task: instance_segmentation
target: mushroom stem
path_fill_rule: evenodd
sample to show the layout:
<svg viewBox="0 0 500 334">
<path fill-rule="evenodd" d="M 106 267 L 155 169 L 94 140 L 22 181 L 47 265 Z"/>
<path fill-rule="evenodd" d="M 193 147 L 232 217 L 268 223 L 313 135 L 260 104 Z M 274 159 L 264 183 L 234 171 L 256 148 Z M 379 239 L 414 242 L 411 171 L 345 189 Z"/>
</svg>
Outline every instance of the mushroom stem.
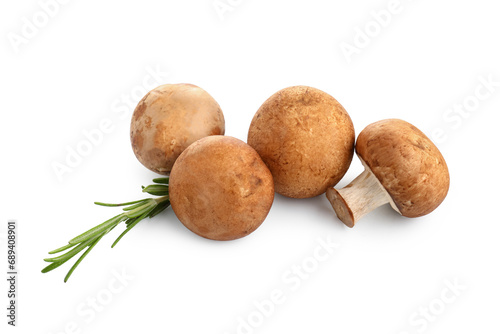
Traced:
<svg viewBox="0 0 500 334">
<path fill-rule="evenodd" d="M 365 165 L 365 170 L 348 185 L 341 189 L 337 190 L 332 187 L 327 190 L 326 195 L 336 213 L 338 218 L 346 225 L 352 228 L 359 219 L 376 208 L 392 201 L 390 196 L 369 168 Z"/>
</svg>

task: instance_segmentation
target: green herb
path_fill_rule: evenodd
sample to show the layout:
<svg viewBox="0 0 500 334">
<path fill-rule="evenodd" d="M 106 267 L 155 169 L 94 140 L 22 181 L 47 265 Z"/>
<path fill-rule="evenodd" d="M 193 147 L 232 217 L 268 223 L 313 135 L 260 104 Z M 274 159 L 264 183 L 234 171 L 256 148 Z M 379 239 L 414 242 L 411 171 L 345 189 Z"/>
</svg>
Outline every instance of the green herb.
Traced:
<svg viewBox="0 0 500 334">
<path fill-rule="evenodd" d="M 141 221 L 146 218 L 152 218 L 167 208 L 170 204 L 168 193 L 169 185 L 169 178 L 161 178 L 153 179 L 154 184 L 142 188 L 142 192 L 161 197 L 157 198 L 149 198 L 136 201 L 117 204 L 112 204 L 95 202 L 96 205 L 112 207 L 117 207 L 124 206 L 123 210 L 124 212 L 102 223 L 70 240 L 68 244 L 52 251 L 48 254 L 54 254 L 69 250 L 60 256 L 43 259 L 47 262 L 52 263 L 43 269 L 41 273 L 46 273 L 55 269 L 63 264 L 85 249 L 84 253 L 80 257 L 71 268 L 63 281 L 66 282 L 79 264 L 99 241 L 105 235 L 115 228 L 118 224 L 124 221 L 126 226 L 125 230 L 121 233 L 111 246 L 113 248 L 120 240 L 127 233 Z"/>
</svg>

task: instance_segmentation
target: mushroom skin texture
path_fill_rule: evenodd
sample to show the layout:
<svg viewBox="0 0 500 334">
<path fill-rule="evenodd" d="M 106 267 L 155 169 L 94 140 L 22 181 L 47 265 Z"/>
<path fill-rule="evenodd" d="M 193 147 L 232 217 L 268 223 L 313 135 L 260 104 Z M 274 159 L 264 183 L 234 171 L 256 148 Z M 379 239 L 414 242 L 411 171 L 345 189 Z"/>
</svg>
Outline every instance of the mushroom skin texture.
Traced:
<svg viewBox="0 0 500 334">
<path fill-rule="evenodd" d="M 147 168 L 156 173 L 165 175 L 169 174 L 177 157 L 191 144 L 201 138 L 212 135 L 223 135 L 225 131 L 225 123 L 223 114 L 219 105 L 206 91 L 199 87 L 191 84 L 166 84 L 153 89 L 142 98 L 135 110 L 132 117 L 130 133 L 132 148 L 138 160 Z"/>
<path fill-rule="evenodd" d="M 343 189 L 337 190 L 331 187 L 327 190 L 326 195 L 333 207 L 337 215 L 347 226 L 352 227 L 364 215 L 382 205 L 388 203 L 403 216 L 413 218 L 428 214 L 437 208 L 444 200 L 449 190 L 450 178 L 447 165 L 442 155 L 438 149 L 426 135 L 410 123 L 397 119 L 387 119 L 369 125 L 359 134 L 356 145 L 356 152 L 365 168 L 364 172 Z"/>
<path fill-rule="evenodd" d="M 353 123 L 347 112 L 337 100 L 328 94 L 318 89 L 305 86 L 293 86 L 279 91 L 266 100 L 256 113 L 250 125 L 247 143 L 256 150 L 269 168 L 273 176 L 276 192 L 285 196 L 293 198 L 307 198 L 316 196 L 325 192 L 327 188 L 336 185 L 344 175 L 349 167 L 353 157 L 355 136 Z"/>
<path fill-rule="evenodd" d="M 235 138 L 227 136 L 210 136 L 199 140 L 188 147 L 179 157 L 174 165 L 170 176 L 169 193 L 172 209 L 180 221 L 191 231 L 205 238 L 216 240 L 231 240 L 243 237 L 251 233 L 261 225 L 271 208 L 274 198 L 274 189 L 272 175 L 256 151 L 244 142 Z"/>
</svg>

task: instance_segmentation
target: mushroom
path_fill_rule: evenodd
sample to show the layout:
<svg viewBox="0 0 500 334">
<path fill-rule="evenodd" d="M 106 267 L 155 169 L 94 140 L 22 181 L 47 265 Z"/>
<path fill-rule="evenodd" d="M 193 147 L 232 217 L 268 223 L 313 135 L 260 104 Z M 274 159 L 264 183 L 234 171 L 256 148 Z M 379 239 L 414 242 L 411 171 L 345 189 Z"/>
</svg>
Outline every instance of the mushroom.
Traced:
<svg viewBox="0 0 500 334">
<path fill-rule="evenodd" d="M 353 124 L 348 114 L 339 102 L 327 93 L 315 88 L 304 86 L 294 86 L 279 91 L 266 100 L 256 113 L 249 128 L 248 139 L 248 144 L 256 150 L 269 168 L 273 176 L 276 192 L 292 198 L 305 198 L 317 196 L 325 192 L 327 188 L 335 185 L 345 174 L 353 158 L 355 137 Z"/>
<path fill-rule="evenodd" d="M 173 167 L 170 175 L 169 194 L 172 208 L 179 220 L 191 231 L 205 238 L 216 240 L 230 240 L 243 237 L 251 233 L 261 225 L 270 210 L 274 197 L 274 187 L 271 173 L 255 150 L 242 141 L 232 137 L 224 136 L 211 136 L 199 140 L 188 147 L 179 157 Z"/>
<path fill-rule="evenodd" d="M 211 135 L 223 135 L 225 131 L 224 116 L 218 103 L 204 90 L 197 86 L 190 84 L 167 84 L 157 87 L 146 94 L 138 104 L 133 114 L 130 132 L 132 147 L 137 158 L 145 167 L 159 174 L 168 175 L 177 157 L 191 144 L 198 139 Z"/>
<path fill-rule="evenodd" d="M 397 119 L 387 119 L 369 125 L 359 134 L 356 145 L 356 152 L 366 170 L 340 191 L 330 187 L 325 193 L 340 220 L 349 227 L 353 227 L 356 222 L 367 213 L 384 204 L 389 203 L 397 212 L 406 217 L 417 217 L 425 215 L 431 212 L 439 206 L 447 195 L 450 180 L 447 165 L 441 153 L 428 137 L 413 125 L 405 121 Z"/>
</svg>

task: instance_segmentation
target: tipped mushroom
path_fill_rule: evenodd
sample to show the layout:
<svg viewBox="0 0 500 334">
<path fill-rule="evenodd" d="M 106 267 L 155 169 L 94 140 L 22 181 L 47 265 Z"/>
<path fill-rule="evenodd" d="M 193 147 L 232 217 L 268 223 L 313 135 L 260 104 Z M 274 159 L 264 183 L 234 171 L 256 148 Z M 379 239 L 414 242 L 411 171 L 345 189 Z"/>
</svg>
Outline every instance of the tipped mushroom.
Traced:
<svg viewBox="0 0 500 334">
<path fill-rule="evenodd" d="M 447 165 L 442 155 L 438 149 L 427 136 L 414 126 L 407 122 L 396 119 L 387 119 L 369 125 L 360 133 L 356 143 L 356 152 L 365 168 L 364 172 L 342 189 L 328 188 L 326 195 L 340 220 L 349 227 L 353 227 L 358 220 L 369 212 L 384 204 L 389 203 L 393 209 L 404 216 L 413 218 L 425 215 L 431 212 L 439 206 L 447 195 L 450 180 Z"/>
</svg>

